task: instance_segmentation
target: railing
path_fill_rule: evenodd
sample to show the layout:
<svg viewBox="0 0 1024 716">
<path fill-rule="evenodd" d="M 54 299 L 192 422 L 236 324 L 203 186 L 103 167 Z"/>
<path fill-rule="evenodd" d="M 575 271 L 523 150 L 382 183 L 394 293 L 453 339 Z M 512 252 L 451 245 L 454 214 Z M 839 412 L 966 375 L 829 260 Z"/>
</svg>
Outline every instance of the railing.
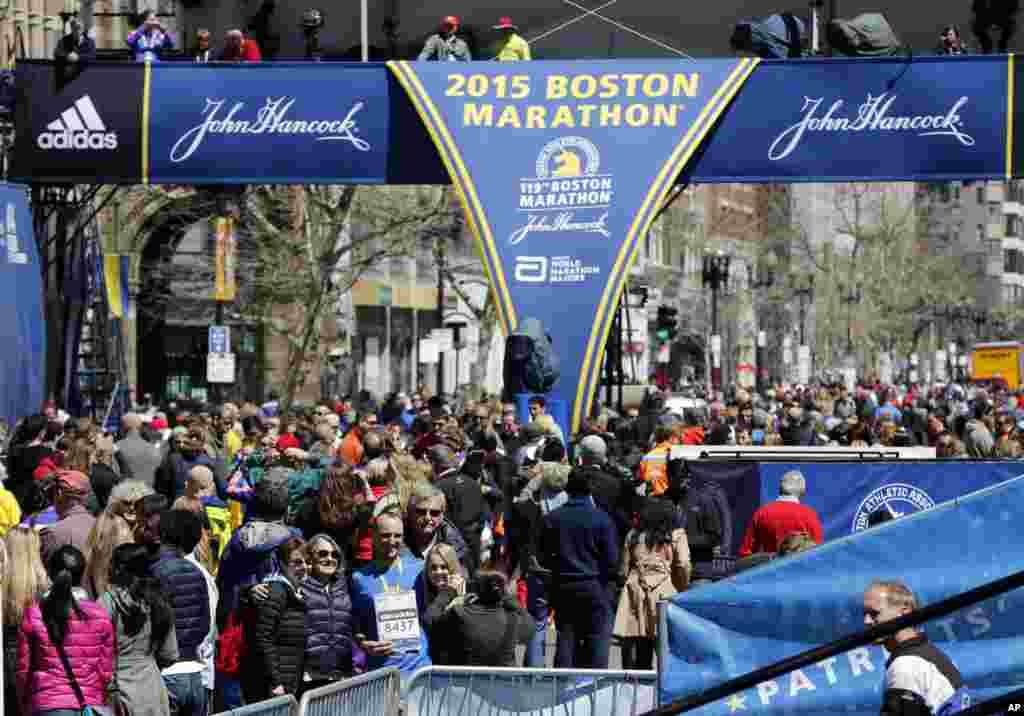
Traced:
<svg viewBox="0 0 1024 716">
<path fill-rule="evenodd" d="M 916 626 L 950 614 L 993 597 L 1024 586 L 1024 572 L 1019 572 L 914 611 L 900 618 L 883 623 L 759 669 L 683 699 L 650 710 L 642 716 L 676 716 L 738 693 L 801 668 L 812 665 L 859 647 L 874 643 L 903 629 Z M 962 716 L 980 716 L 1005 711 L 1007 705 L 1024 701 L 1024 689 L 1018 689 L 960 712 Z M 665 625 L 663 615 L 660 619 L 663 634 Z"/>
<path fill-rule="evenodd" d="M 374 670 L 365 674 L 311 690 L 304 694 L 299 704 L 297 716 L 395 716 L 399 713 L 400 681 L 399 670 L 392 668 Z"/>
<path fill-rule="evenodd" d="M 222 712 L 215 716 L 295 716 L 298 705 L 294 697 L 290 695 L 276 697 L 263 701 Z"/>
<path fill-rule="evenodd" d="M 655 671 L 577 670 L 459 667 L 430 667 L 416 672 L 409 681 L 403 694 L 404 716 L 501 716 L 506 714 L 520 716 L 636 716 L 657 705 L 657 677 Z"/>
</svg>

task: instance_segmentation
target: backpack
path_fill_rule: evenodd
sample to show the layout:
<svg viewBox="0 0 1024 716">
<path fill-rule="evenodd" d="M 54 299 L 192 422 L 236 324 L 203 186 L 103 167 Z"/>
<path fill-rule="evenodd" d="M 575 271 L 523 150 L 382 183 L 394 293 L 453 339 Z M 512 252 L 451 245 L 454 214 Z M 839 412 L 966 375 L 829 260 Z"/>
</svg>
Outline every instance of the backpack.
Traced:
<svg viewBox="0 0 1024 716">
<path fill-rule="evenodd" d="M 245 636 L 245 628 L 247 624 L 255 624 L 256 618 L 256 611 L 247 593 L 239 601 L 239 605 L 229 613 L 226 624 L 218 636 L 215 663 L 216 672 L 235 678 L 240 675 L 243 661 L 248 653 L 248 648 Z"/>
<path fill-rule="evenodd" d="M 848 20 L 836 19 L 828 23 L 827 33 L 829 44 L 840 54 L 851 57 L 879 57 L 896 55 L 900 50 L 901 46 L 898 38 L 886 18 L 880 13 L 865 13 Z"/>
<path fill-rule="evenodd" d="M 731 46 L 735 49 L 750 52 L 764 59 L 775 59 L 798 58 L 804 56 L 801 39 L 804 32 L 804 22 L 788 12 L 769 16 L 759 20 L 748 20 L 737 23 L 730 41 Z"/>
<path fill-rule="evenodd" d="M 216 576 L 216 569 L 233 533 L 233 519 L 229 508 L 207 505 L 205 509 L 206 516 L 210 526 L 210 550 L 215 569 L 214 576 Z"/>
<path fill-rule="evenodd" d="M 550 339 L 545 332 L 542 324 L 538 319 L 528 318 L 506 339 L 504 373 L 506 391 L 511 395 L 523 393 L 546 393 L 551 390 L 560 377 L 560 365 Z"/>
</svg>

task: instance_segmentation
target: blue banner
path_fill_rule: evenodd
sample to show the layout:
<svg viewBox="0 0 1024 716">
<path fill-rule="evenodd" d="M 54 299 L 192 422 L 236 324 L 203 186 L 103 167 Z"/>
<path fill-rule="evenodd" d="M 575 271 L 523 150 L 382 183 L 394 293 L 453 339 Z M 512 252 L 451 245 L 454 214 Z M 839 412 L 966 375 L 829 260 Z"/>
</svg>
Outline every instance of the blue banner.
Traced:
<svg viewBox="0 0 1024 716">
<path fill-rule="evenodd" d="M 676 177 L 758 63 L 756 59 L 679 62 L 627 60 L 568 63 L 549 62 L 452 64 L 396 62 L 389 65 L 416 107 L 460 193 L 472 227 L 479 242 L 506 336 L 525 318 L 539 319 L 552 339 L 563 371 L 551 394 L 572 404 L 572 428 L 577 431 L 596 390 L 605 343 L 635 251 Z"/>
<path fill-rule="evenodd" d="M 0 374 L 0 416 L 8 421 L 13 429 L 16 420 L 41 410 L 44 396 L 46 357 L 46 332 L 42 302 L 43 296 L 40 265 L 34 237 L 26 187 L 0 183 L 0 206 L 3 225 L 0 231 L 0 304 L 5 307 L 0 325 L 0 345 L 4 346 Z"/>
<path fill-rule="evenodd" d="M 797 469 L 804 475 L 807 483 L 807 493 L 801 501 L 816 510 L 822 523 L 824 539 L 828 541 L 849 535 L 866 528 L 868 518 L 873 511 L 885 510 L 895 517 L 902 517 L 996 484 L 1024 473 L 1024 464 L 1013 462 L 950 461 L 944 462 L 830 463 L 764 463 L 760 464 L 762 504 L 777 499 L 781 478 L 788 470 Z M 737 546 L 743 541 L 740 534 Z"/>
<path fill-rule="evenodd" d="M 385 182 L 389 136 L 390 103 L 388 78 L 380 65 L 345 65 L 343 77 L 331 63 L 272 63 L 225 65 L 162 63 L 147 66 L 145 129 L 143 137 L 143 182 L 174 183 L 380 184 Z"/>
<path fill-rule="evenodd" d="M 1010 130 L 1013 113 L 1011 56 L 971 56 L 951 62 L 941 57 L 772 62 L 763 62 L 707 142 L 701 158 L 693 163 L 691 179 L 695 182 L 953 180 L 1012 177 Z"/>
<path fill-rule="evenodd" d="M 733 578 L 682 593 L 669 603 L 660 646 L 659 698 L 663 705 L 817 646 L 857 632 L 863 628 L 862 593 L 874 579 L 898 579 L 907 583 L 925 605 L 1024 570 L 1024 478 L 1020 478 L 790 557 L 778 559 Z M 847 652 L 690 713 L 719 716 L 738 713 L 875 716 L 880 710 L 886 655 L 881 647 L 871 646 Z M 977 701 L 1024 686 L 1024 590 L 1015 590 L 925 625 L 925 633 L 955 662 Z"/>
</svg>

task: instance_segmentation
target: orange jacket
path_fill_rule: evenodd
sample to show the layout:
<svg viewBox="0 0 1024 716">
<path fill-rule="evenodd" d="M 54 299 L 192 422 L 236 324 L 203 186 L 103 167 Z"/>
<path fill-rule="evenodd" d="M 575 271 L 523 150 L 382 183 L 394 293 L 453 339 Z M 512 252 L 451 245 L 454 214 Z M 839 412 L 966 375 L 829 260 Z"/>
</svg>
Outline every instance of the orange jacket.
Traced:
<svg viewBox="0 0 1024 716">
<path fill-rule="evenodd" d="M 364 457 L 364 449 L 362 444 L 360 431 L 358 427 L 354 427 L 344 438 L 339 449 L 339 453 L 342 460 L 354 467 L 361 465 Z"/>
<path fill-rule="evenodd" d="M 639 467 L 639 477 L 650 485 L 649 495 L 660 495 L 668 489 L 668 471 L 667 466 L 672 446 L 672 442 L 665 442 L 658 445 L 643 457 Z"/>
</svg>

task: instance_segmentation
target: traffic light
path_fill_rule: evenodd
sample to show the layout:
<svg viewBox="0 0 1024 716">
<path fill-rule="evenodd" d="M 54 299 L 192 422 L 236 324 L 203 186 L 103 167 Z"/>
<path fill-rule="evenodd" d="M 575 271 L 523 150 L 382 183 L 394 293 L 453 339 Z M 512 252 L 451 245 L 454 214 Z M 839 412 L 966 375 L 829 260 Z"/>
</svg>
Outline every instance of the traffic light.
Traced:
<svg viewBox="0 0 1024 716">
<path fill-rule="evenodd" d="M 659 306 L 657 316 L 656 335 L 660 341 L 665 342 L 670 341 L 675 337 L 677 328 L 677 320 L 676 316 L 678 309 L 665 306 Z"/>
</svg>

